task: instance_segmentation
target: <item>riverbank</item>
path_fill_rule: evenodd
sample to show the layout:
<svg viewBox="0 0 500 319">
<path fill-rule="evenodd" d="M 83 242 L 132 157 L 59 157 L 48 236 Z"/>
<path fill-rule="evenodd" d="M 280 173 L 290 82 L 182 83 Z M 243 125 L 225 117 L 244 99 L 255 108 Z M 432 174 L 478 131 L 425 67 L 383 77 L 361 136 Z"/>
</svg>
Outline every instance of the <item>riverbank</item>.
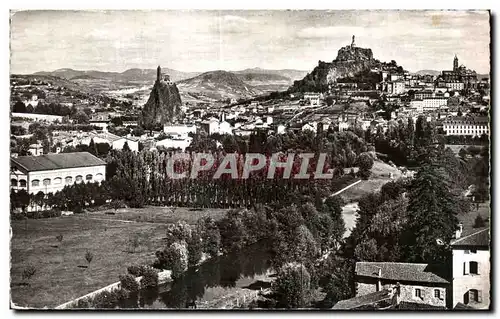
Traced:
<svg viewBox="0 0 500 319">
<path fill-rule="evenodd" d="M 141 209 L 119 209 L 114 216 L 102 211 L 63 217 L 22 221 L 11 220 L 11 301 L 18 307 L 53 308 L 61 304 L 116 282 L 120 274 L 126 274 L 128 266 L 136 264 L 151 264 L 156 259 L 155 252 L 162 247 L 168 224 L 181 220 L 188 222 L 197 220 L 201 214 L 221 218 L 224 210 L 201 210 L 191 211 L 187 208 L 173 210 L 165 207 L 149 207 Z M 29 280 L 23 279 L 23 270 L 29 265 L 33 265 L 37 271 Z M 94 256 L 89 264 L 84 257 L 88 250 Z M 134 220 L 142 214 L 149 217 Z M 61 243 L 55 238 L 62 234 Z"/>
</svg>

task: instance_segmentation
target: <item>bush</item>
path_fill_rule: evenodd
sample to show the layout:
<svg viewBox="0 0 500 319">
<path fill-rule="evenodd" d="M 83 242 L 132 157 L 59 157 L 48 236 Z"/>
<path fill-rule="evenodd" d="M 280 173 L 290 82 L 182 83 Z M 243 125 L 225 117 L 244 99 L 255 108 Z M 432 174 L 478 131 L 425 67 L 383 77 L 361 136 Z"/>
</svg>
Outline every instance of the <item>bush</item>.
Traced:
<svg viewBox="0 0 500 319">
<path fill-rule="evenodd" d="M 166 237 L 167 245 L 173 244 L 174 242 L 187 241 L 191 236 L 192 231 L 191 226 L 184 222 L 185 221 L 180 221 L 175 224 L 170 224 L 167 228 Z"/>
<path fill-rule="evenodd" d="M 125 289 L 131 292 L 137 292 L 139 289 L 139 285 L 135 279 L 135 277 L 129 274 L 125 274 L 127 275 L 120 275 L 120 280 L 122 289 Z"/>
<path fill-rule="evenodd" d="M 23 269 L 22 275 L 22 279 L 25 280 L 29 281 L 36 273 L 37 272 L 37 268 L 34 265 L 30 264 Z"/>
<path fill-rule="evenodd" d="M 118 300 L 116 292 L 103 291 L 95 296 L 90 302 L 92 307 L 95 308 L 115 308 L 116 305 Z"/>
<path fill-rule="evenodd" d="M 144 268 L 145 267 L 141 266 L 132 265 L 127 267 L 127 270 L 130 275 L 137 277 L 142 276 Z"/>
<path fill-rule="evenodd" d="M 141 287 L 144 288 L 157 287 L 158 285 L 158 273 L 154 268 L 150 267 L 144 267 L 143 269 L 142 278 L 140 282 L 141 283 Z"/>
<path fill-rule="evenodd" d="M 300 308 L 304 307 L 308 304 L 310 296 L 310 275 L 304 265 L 297 263 L 287 263 L 278 271 L 277 278 L 272 287 L 277 299 L 279 307 L 292 308 Z"/>
<path fill-rule="evenodd" d="M 193 233 L 191 237 L 188 241 L 187 243 L 188 255 L 188 266 L 193 266 L 197 265 L 200 260 L 202 256 L 203 248 L 203 244 L 202 239 L 198 233 Z"/>
<path fill-rule="evenodd" d="M 477 215 L 477 217 L 475 219 L 474 223 L 473 228 L 478 228 L 485 227 L 486 225 L 486 223 L 484 219 L 479 215 Z"/>
<path fill-rule="evenodd" d="M 73 213 L 76 214 L 80 214 L 84 213 L 84 211 L 82 207 L 81 206 L 77 206 L 73 209 Z"/>
<path fill-rule="evenodd" d="M 168 269 L 172 270 L 172 278 L 177 278 L 187 269 L 188 265 L 188 251 L 187 246 L 185 242 L 181 243 L 176 242 L 167 247 L 162 251 L 157 251 L 156 256 L 158 259 L 158 263 L 162 269 Z"/>
<path fill-rule="evenodd" d="M 91 307 L 91 300 L 88 298 L 83 298 L 79 300 L 78 300 L 76 305 L 75 305 L 71 308 L 74 308 L 87 309 Z"/>
</svg>

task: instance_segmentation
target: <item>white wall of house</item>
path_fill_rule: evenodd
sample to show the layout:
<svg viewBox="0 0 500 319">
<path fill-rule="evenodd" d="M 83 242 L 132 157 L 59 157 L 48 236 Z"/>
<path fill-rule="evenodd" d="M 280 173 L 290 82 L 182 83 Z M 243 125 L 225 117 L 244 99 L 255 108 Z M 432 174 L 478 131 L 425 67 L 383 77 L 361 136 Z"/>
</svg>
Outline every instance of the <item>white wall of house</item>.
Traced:
<svg viewBox="0 0 500 319">
<path fill-rule="evenodd" d="M 122 150 L 126 142 L 128 146 L 132 151 L 138 152 L 139 148 L 139 143 L 138 141 L 134 141 L 126 138 L 120 138 L 112 143 L 112 148 L 115 149 Z"/>
<path fill-rule="evenodd" d="M 472 250 L 458 249 L 453 249 L 453 307 L 459 302 L 464 303 L 464 295 L 472 289 L 478 290 L 480 302 L 474 301 L 469 299 L 468 305 L 479 309 L 484 308 L 488 308 L 490 303 L 490 252 L 487 250 L 476 250 L 475 254 Z M 471 274 L 470 261 L 478 263 L 477 274 Z"/>
<path fill-rule="evenodd" d="M 82 182 L 98 182 L 105 180 L 106 170 L 106 165 L 101 165 L 97 166 L 84 167 L 39 171 L 25 173 L 18 170 L 10 175 L 11 181 L 11 189 L 18 190 L 24 189 L 29 193 L 35 194 L 41 191 L 46 194 L 49 193 L 54 193 L 61 190 L 66 186 Z M 21 179 L 26 181 L 26 187 L 19 187 Z M 17 186 L 13 186 L 12 180 L 18 180 Z"/>
</svg>

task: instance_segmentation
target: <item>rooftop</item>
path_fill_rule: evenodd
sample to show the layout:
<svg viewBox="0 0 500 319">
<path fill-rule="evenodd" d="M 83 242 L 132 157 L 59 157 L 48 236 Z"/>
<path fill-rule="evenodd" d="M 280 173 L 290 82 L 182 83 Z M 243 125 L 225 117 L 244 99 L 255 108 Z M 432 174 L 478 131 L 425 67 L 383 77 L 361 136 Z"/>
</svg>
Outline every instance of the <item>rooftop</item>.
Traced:
<svg viewBox="0 0 500 319">
<path fill-rule="evenodd" d="M 375 278 L 379 278 L 378 274 L 380 269 L 382 279 L 397 281 L 423 282 L 428 283 L 449 283 L 449 281 L 444 278 L 443 270 L 438 266 L 434 266 L 422 263 L 410 263 L 388 262 L 357 262 L 356 265 L 355 272 L 357 276 L 361 276 Z"/>
<path fill-rule="evenodd" d="M 490 243 L 490 231 L 489 227 L 477 231 L 469 235 L 464 236 L 452 241 L 451 245 L 456 248 L 462 246 L 483 247 L 489 247 Z"/>
<path fill-rule="evenodd" d="M 84 167 L 106 165 L 106 162 L 87 152 L 76 152 L 72 153 L 49 154 L 38 156 L 20 156 L 16 158 L 11 158 L 11 165 L 27 170 L 28 172 L 60 169 L 69 168 Z"/>
<path fill-rule="evenodd" d="M 372 305 L 383 301 L 387 301 L 391 298 L 389 290 L 385 289 L 380 291 L 371 293 L 365 295 L 359 296 L 349 299 L 340 301 L 336 303 L 333 307 L 333 309 L 338 310 L 350 310 L 365 306 Z"/>
</svg>

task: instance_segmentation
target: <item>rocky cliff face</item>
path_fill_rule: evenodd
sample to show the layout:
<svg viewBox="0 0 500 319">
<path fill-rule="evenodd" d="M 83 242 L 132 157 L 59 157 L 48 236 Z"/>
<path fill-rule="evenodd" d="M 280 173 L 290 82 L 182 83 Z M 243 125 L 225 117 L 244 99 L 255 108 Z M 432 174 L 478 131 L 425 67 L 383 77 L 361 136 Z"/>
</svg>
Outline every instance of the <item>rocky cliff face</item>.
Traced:
<svg viewBox="0 0 500 319">
<path fill-rule="evenodd" d="M 173 83 L 168 83 L 164 81 L 159 81 L 157 80 L 154 85 L 147 102 L 142 110 L 141 123 L 144 127 L 156 126 L 174 122 L 180 118 L 183 114 L 181 109 L 182 101 L 177 86 Z"/>
<path fill-rule="evenodd" d="M 372 49 L 347 46 L 341 48 L 338 52 L 336 59 L 329 63 L 319 61 L 318 66 L 302 80 L 293 82 L 295 83 L 290 89 L 290 91 L 322 91 L 326 89 L 330 83 L 335 82 L 338 78 L 351 77 L 360 72 L 365 71 L 380 63 L 379 61 L 373 58 Z"/>
</svg>

